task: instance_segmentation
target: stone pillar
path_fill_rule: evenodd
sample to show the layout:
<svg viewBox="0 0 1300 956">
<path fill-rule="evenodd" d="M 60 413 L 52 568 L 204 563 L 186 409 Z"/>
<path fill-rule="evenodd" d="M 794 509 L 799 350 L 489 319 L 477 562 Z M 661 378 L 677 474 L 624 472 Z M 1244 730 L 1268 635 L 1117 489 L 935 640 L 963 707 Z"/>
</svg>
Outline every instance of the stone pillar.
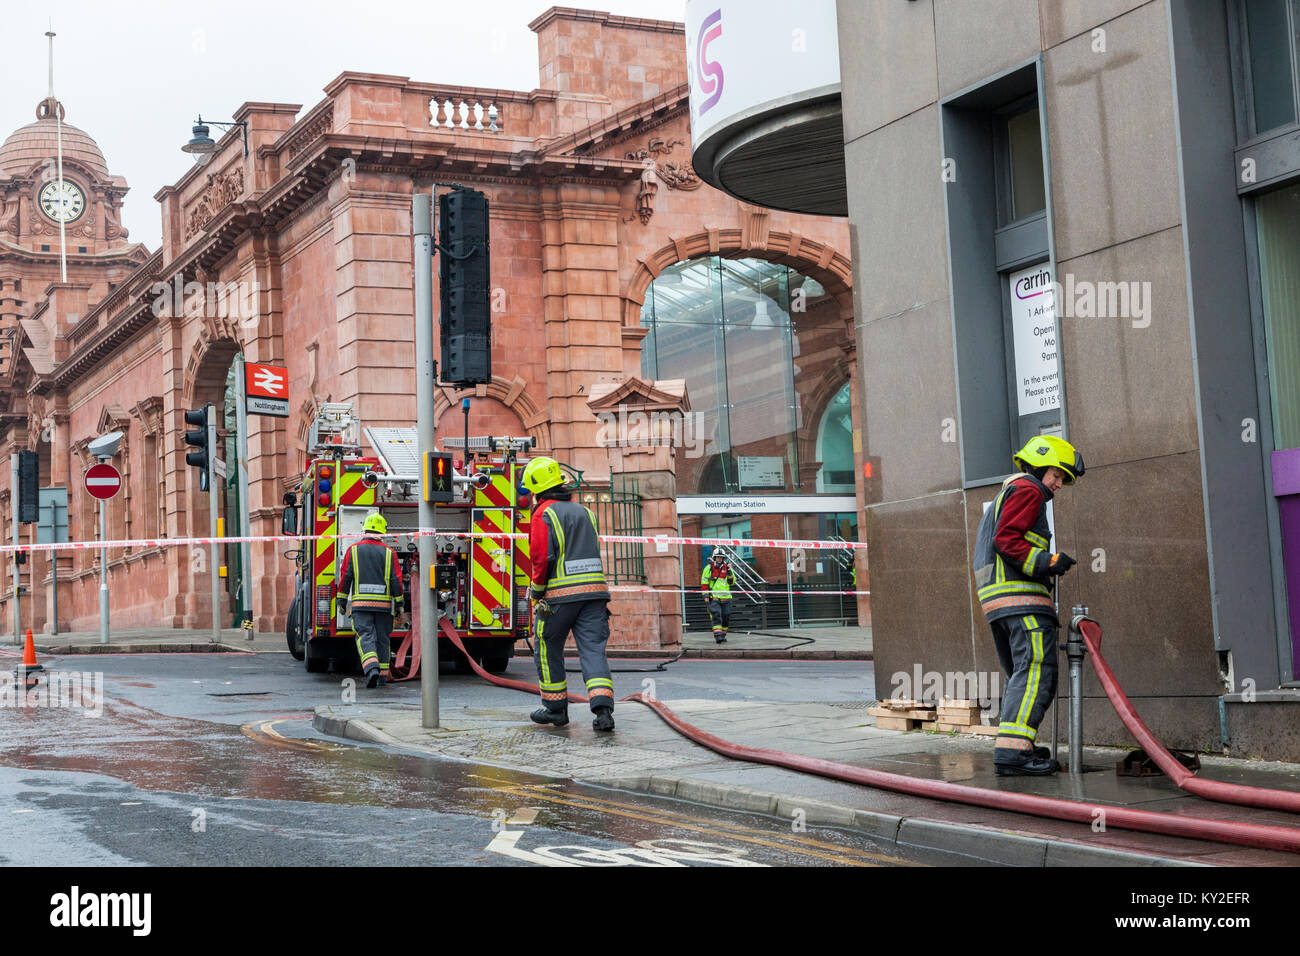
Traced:
<svg viewBox="0 0 1300 956">
<path fill-rule="evenodd" d="M 287 367 L 283 332 L 282 277 L 279 253 L 275 235 L 255 234 L 247 246 L 250 256 L 240 264 L 239 283 L 256 298 L 253 314 L 240 319 L 245 361 Z M 279 535 L 283 479 L 291 474 L 288 450 L 288 419 L 248 414 L 248 449 L 250 534 L 257 535 Z M 256 632 L 282 630 L 292 598 L 294 565 L 283 557 L 284 546 L 254 543 L 250 545 L 253 621 Z"/>
<path fill-rule="evenodd" d="M 619 293 L 618 224 L 620 201 L 617 188 L 559 183 L 542 190 L 543 237 L 542 241 L 543 309 L 546 331 L 546 364 L 552 448 L 556 456 L 579 469 L 595 473 L 607 466 L 604 451 L 597 446 L 598 423 L 586 403 L 595 385 L 623 379 L 621 305 Z"/>
<path fill-rule="evenodd" d="M 199 495 L 196 471 L 185 464 L 184 423 L 186 355 L 184 347 L 183 317 L 164 315 L 159 319 L 157 328 L 162 365 L 162 417 L 163 465 L 167 500 L 165 534 L 172 539 L 191 535 L 190 500 Z M 176 628 L 201 628 L 210 626 L 211 616 L 210 586 L 207 571 L 208 552 L 203 548 L 201 559 L 194 548 L 167 547 L 163 551 L 166 585 L 165 596 L 159 587 L 157 626 Z"/>
<path fill-rule="evenodd" d="M 631 376 L 617 385 L 598 385 L 587 404 L 597 423 L 596 441 L 606 457 L 605 465 L 614 476 L 635 479 L 641 499 L 643 535 L 677 537 L 676 472 L 678 448 L 685 443 L 685 415 L 691 410 L 683 381 L 649 382 Z M 643 545 L 646 590 L 614 591 L 612 646 L 673 650 L 680 647 L 683 631 L 681 580 L 681 547 L 674 545 Z"/>
</svg>

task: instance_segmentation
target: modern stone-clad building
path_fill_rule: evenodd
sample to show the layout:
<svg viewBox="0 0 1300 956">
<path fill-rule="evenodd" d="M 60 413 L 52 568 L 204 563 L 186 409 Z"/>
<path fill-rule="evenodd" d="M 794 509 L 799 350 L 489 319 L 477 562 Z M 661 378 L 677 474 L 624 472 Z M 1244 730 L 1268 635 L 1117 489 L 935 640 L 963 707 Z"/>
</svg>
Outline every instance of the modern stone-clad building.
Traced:
<svg viewBox="0 0 1300 956">
<path fill-rule="evenodd" d="M 840 0 L 838 16 L 848 206 L 852 223 L 857 346 L 865 454 L 880 464 L 864 524 L 871 558 L 877 691 L 889 694 L 891 674 L 915 667 L 942 672 L 999 671 L 973 589 L 970 561 L 976 525 L 1010 467 L 1010 453 L 1036 433 L 1061 432 L 1085 455 L 1087 475 L 1053 502 L 1057 544 L 1081 562 L 1060 584 L 1060 609 L 1084 603 L 1105 627 L 1104 652 L 1145 720 L 1170 745 L 1300 760 L 1300 525 L 1296 515 L 1300 449 L 1300 135 L 1296 62 L 1300 6 L 1290 0 L 925 0 L 866 4 Z M 1085 707 L 1088 740 L 1128 742 L 1103 698 Z M 1055 320 L 1034 305 L 1054 279 Z M 1086 694 L 1102 693 L 1088 668 Z"/>
</svg>

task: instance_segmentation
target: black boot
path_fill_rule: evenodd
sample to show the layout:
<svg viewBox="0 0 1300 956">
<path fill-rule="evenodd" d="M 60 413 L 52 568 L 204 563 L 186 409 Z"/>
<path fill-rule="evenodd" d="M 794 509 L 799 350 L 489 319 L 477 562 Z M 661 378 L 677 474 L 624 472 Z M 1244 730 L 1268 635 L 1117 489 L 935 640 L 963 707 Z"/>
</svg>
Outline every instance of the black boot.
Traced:
<svg viewBox="0 0 1300 956">
<path fill-rule="evenodd" d="M 366 687 L 369 688 L 375 688 L 379 681 L 379 671 L 377 667 L 366 670 L 365 675 L 367 680 Z"/>
<path fill-rule="evenodd" d="M 593 709 L 595 717 L 593 721 L 593 729 L 597 731 L 610 732 L 614 730 L 615 726 L 611 708 L 607 706 L 600 706 Z"/>
<path fill-rule="evenodd" d="M 1060 770 L 1059 764 L 1053 759 L 1040 756 L 1036 750 L 1028 753 L 1022 760 L 1004 761 L 994 761 L 995 773 L 1000 776 L 1017 776 L 1021 775 L 1040 776 L 1055 774 Z"/>
<path fill-rule="evenodd" d="M 541 707 L 534 711 L 530 715 L 531 720 L 539 724 L 549 724 L 559 727 L 568 724 L 567 707 L 561 709 L 553 710 L 547 707 Z"/>
</svg>

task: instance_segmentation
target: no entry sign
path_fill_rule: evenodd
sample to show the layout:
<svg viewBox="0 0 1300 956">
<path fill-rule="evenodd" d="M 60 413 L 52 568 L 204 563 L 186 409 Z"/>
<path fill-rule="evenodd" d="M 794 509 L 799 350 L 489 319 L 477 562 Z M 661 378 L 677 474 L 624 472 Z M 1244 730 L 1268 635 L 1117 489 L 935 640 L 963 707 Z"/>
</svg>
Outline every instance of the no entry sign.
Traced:
<svg viewBox="0 0 1300 956">
<path fill-rule="evenodd" d="M 99 499 L 108 499 L 114 497 L 119 491 L 121 487 L 121 475 L 113 465 L 105 463 L 100 463 L 92 466 L 85 474 L 85 486 L 88 493 Z"/>
</svg>

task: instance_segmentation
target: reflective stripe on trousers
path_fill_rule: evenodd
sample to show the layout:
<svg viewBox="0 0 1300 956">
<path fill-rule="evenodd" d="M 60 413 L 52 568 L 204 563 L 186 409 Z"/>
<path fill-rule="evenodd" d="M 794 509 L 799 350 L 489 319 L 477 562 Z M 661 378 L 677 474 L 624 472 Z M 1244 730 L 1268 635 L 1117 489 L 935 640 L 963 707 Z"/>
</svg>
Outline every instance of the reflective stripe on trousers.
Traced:
<svg viewBox="0 0 1300 956">
<path fill-rule="evenodd" d="M 612 677 L 605 651 L 609 635 L 609 613 L 605 599 L 555 605 L 549 615 L 534 614 L 535 660 L 543 701 L 549 709 L 560 710 L 566 707 L 567 682 L 564 667 L 564 649 L 569 633 L 573 633 L 591 708 L 614 705 Z"/>
<path fill-rule="evenodd" d="M 1004 671 L 1008 677 L 1003 696 L 996 747 L 1023 750 L 1031 748 L 1045 712 L 1055 698 L 1057 687 L 1058 662 L 1057 647 L 1057 624 L 1050 619 L 1034 615 L 1020 615 L 997 620 L 991 623 L 996 649 Z"/>
</svg>

